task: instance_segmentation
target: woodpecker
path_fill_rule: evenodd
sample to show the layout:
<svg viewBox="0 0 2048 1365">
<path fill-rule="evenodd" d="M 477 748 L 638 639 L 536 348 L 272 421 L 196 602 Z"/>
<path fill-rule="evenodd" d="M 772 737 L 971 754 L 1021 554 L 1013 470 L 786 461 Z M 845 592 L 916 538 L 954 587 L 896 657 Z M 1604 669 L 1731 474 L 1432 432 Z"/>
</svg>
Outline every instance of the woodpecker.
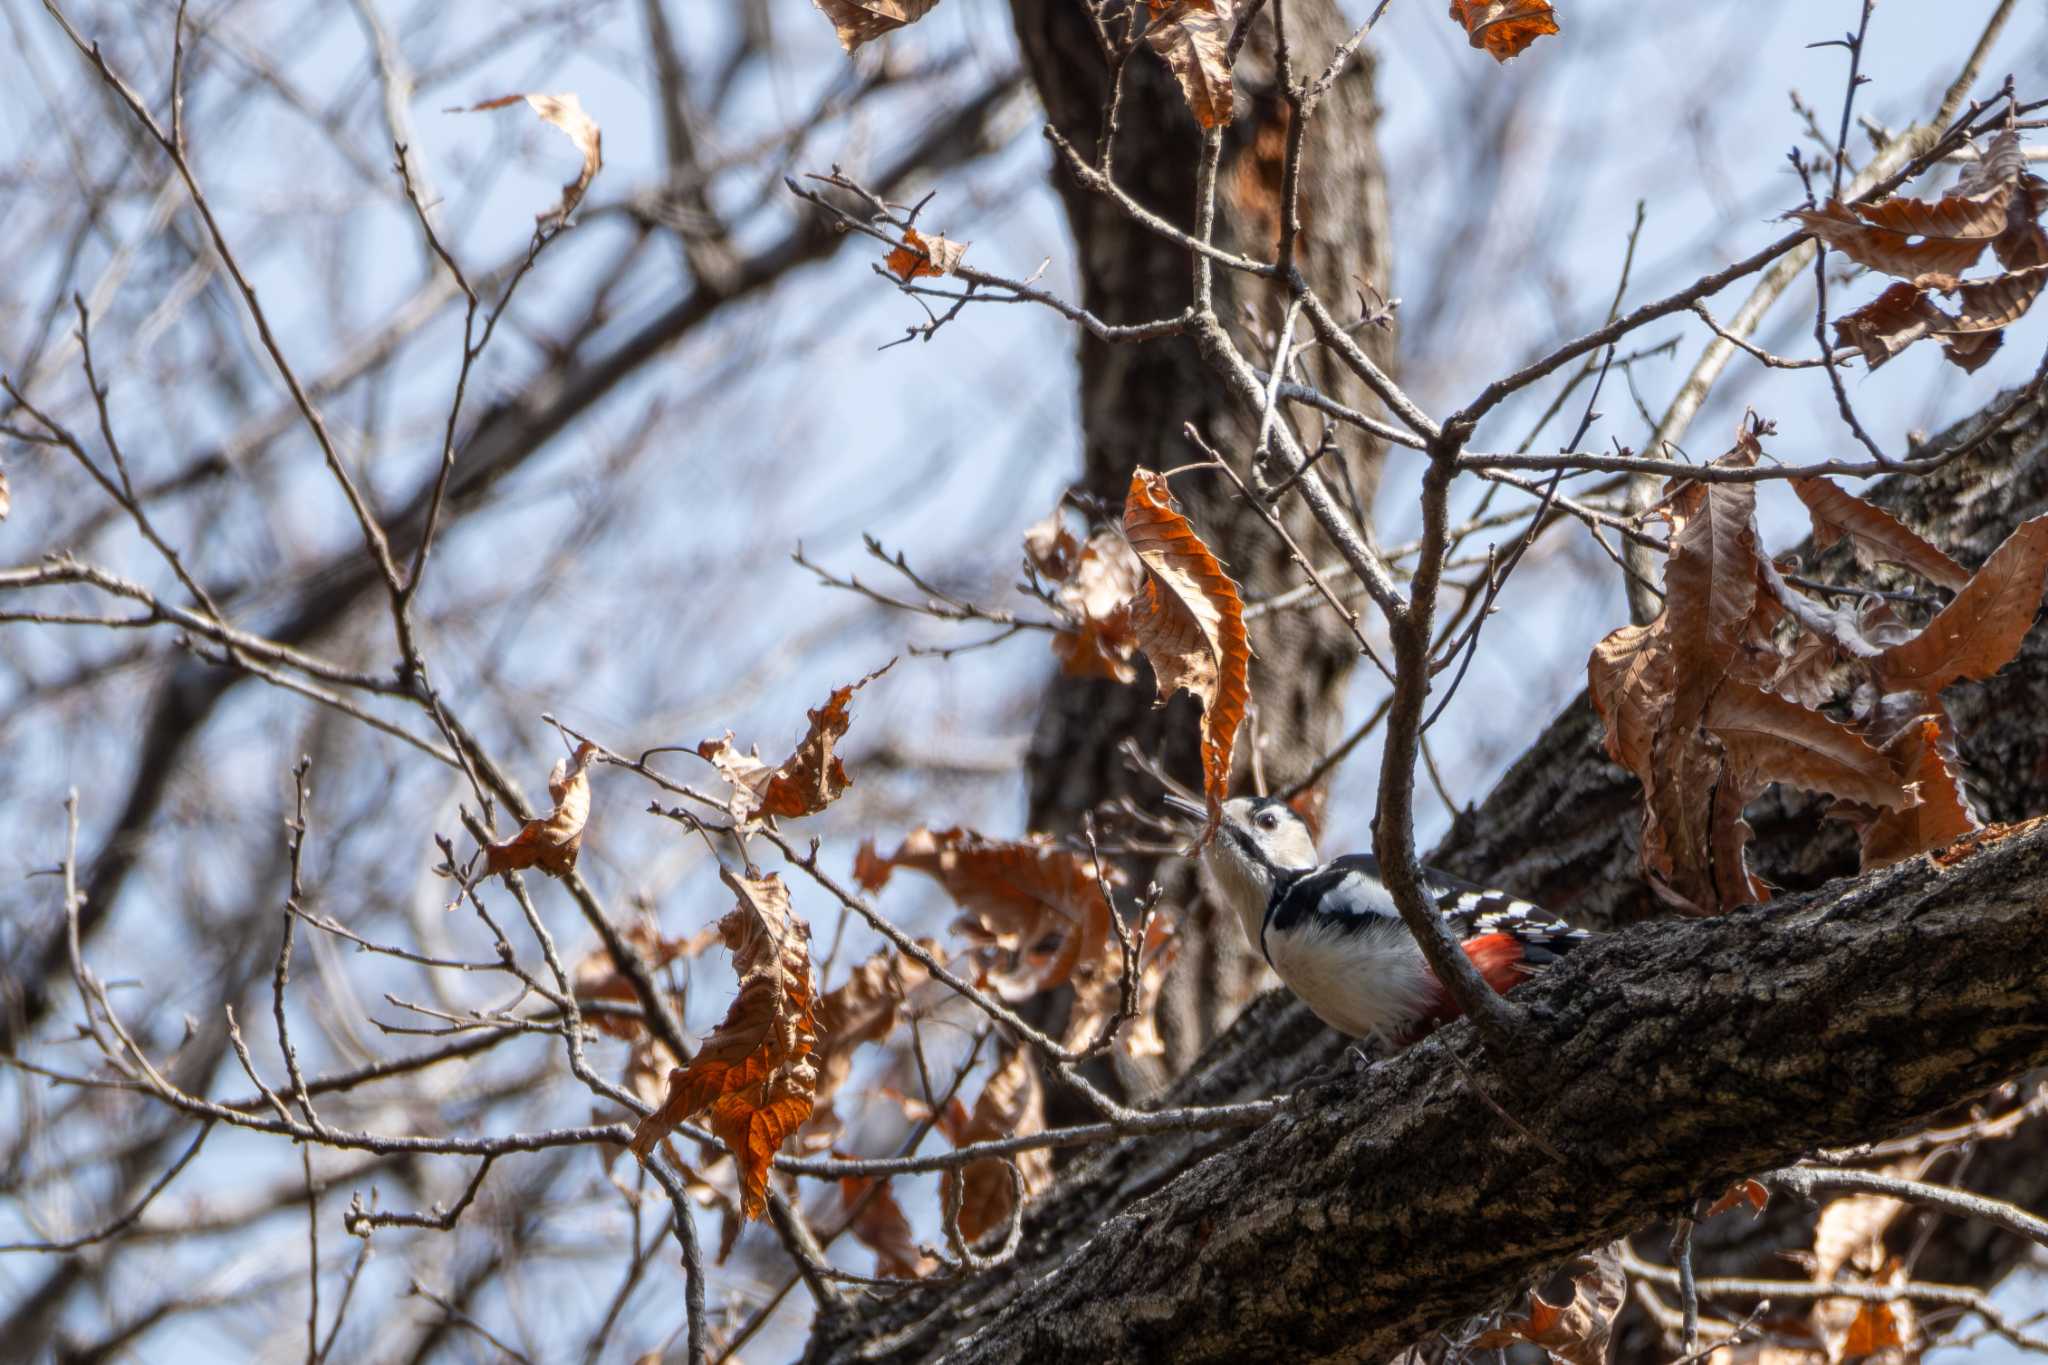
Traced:
<svg viewBox="0 0 2048 1365">
<path fill-rule="evenodd" d="M 1240 797 L 1224 803 L 1220 828 L 1202 855 L 1204 865 L 1242 924 L 1245 934 L 1287 986 L 1324 1022 L 1343 1033 L 1400 1048 L 1462 1012 L 1454 997 L 1436 978 L 1381 880 L 1375 857 L 1355 853 L 1321 862 L 1307 823 L 1279 798 Z M 1589 939 L 1589 933 L 1526 901 L 1424 868 L 1424 885 L 1488 986 L 1502 994 Z M 1205 807 L 1169 794 L 1167 804 L 1184 813 L 1205 818 Z"/>
</svg>

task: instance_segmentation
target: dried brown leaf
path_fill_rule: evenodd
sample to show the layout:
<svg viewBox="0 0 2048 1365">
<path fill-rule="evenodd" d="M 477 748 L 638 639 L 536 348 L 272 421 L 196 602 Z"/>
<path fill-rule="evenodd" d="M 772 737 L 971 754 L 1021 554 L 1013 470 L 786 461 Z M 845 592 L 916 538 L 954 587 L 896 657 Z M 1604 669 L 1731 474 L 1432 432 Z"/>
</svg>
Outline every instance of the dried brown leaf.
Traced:
<svg viewBox="0 0 2048 1365">
<path fill-rule="evenodd" d="M 1136 638 L 1132 626 L 1131 600 L 1145 584 L 1144 568 L 1125 540 L 1113 528 L 1100 528 L 1083 543 L 1070 534 L 1058 512 L 1028 530 L 1025 535 L 1025 558 L 1048 585 L 1068 624 L 1053 636 L 1052 650 L 1066 676 L 1107 678 L 1124 683 L 1135 681 Z"/>
<path fill-rule="evenodd" d="M 1108 955 L 1110 906 L 1103 897 L 1091 856 L 1059 847 L 1043 835 L 1020 841 L 993 840 L 959 827 L 937 831 L 919 828 L 908 833 L 894 854 L 882 858 L 868 841 L 856 855 L 856 879 L 871 892 L 880 890 L 896 867 L 919 871 L 938 881 L 969 916 L 953 926 L 981 947 L 1015 959 L 1015 968 L 992 973 L 986 983 L 1007 999 L 1019 1000 L 1066 983 L 1080 964 L 1098 964 Z M 1103 872 L 1112 886 L 1123 881 L 1121 870 L 1105 863 Z"/>
<path fill-rule="evenodd" d="M 1675 670 L 1673 726 L 1691 727 L 1742 652 L 1758 602 L 1758 558 L 1754 484 L 1743 483 L 1702 484 L 1695 508 L 1673 534 L 1665 579 L 1667 596 L 1661 630 L 1671 645 Z"/>
<path fill-rule="evenodd" d="M 1933 202 L 1898 195 L 1875 204 L 1847 205 L 1835 199 L 1818 209 L 1797 209 L 1784 216 L 1797 220 L 1817 237 L 1864 266 L 1906 279 L 1931 274 L 1958 275 L 1973 265 L 2008 225 L 2008 208 L 2014 193 L 2010 186 L 2001 186 L 1981 194 L 1951 193 Z"/>
<path fill-rule="evenodd" d="M 939 0 L 813 0 L 814 6 L 833 23 L 837 37 L 849 55 L 863 44 L 922 19 Z"/>
<path fill-rule="evenodd" d="M 1589 694 L 1605 728 L 1607 753 L 1616 762 L 1635 774 L 1648 785 L 1654 736 L 1667 721 L 1675 675 L 1671 653 L 1661 634 L 1647 626 L 1629 625 L 1616 630 L 1598 644 L 1589 661 Z"/>
<path fill-rule="evenodd" d="M 1221 821 L 1221 804 L 1228 790 L 1234 741 L 1250 701 L 1248 674 L 1251 657 L 1239 588 L 1175 506 L 1163 476 L 1142 468 L 1134 473 L 1124 509 L 1123 531 L 1146 569 L 1145 589 L 1132 602 L 1133 628 L 1157 678 L 1160 703 L 1184 688 L 1202 703 L 1204 719 L 1202 742 L 1204 789 L 1210 815 L 1201 839 L 1210 838 Z"/>
<path fill-rule="evenodd" d="M 1538 37 L 1558 34 L 1560 30 L 1550 0 L 1451 0 L 1449 13 L 1466 31 L 1471 47 L 1483 49 L 1503 64 L 1517 55 Z"/>
<path fill-rule="evenodd" d="M 744 755 L 735 748 L 730 730 L 722 739 L 701 741 L 694 752 L 714 765 L 734 791 L 727 805 L 735 820 L 743 822 L 767 816 L 794 818 L 816 813 L 838 799 L 852 782 L 833 747 L 851 725 L 848 704 L 852 694 L 892 668 L 893 660 L 854 682 L 834 689 L 822 707 L 808 710 L 809 730 L 789 759 L 771 769 L 758 757 L 758 746 Z"/>
<path fill-rule="evenodd" d="M 546 123 L 556 128 L 570 139 L 582 156 L 582 163 L 578 174 L 564 185 L 558 205 L 535 216 L 542 227 L 563 225 L 580 203 L 591 182 L 602 166 L 601 129 L 584 110 L 576 93 L 520 93 L 484 101 L 457 112 L 477 112 L 497 109 L 523 101 Z"/>
<path fill-rule="evenodd" d="M 739 897 L 735 908 L 719 921 L 720 934 L 733 955 L 740 988 L 724 1019 L 687 1066 L 670 1071 L 667 1101 L 638 1124 L 630 1146 L 642 1161 L 678 1125 L 709 1106 L 711 1130 L 726 1144 L 741 1172 L 742 1215 L 752 1221 L 765 1210 L 768 1176 L 775 1153 L 811 1114 L 817 1081 L 815 995 L 810 963 L 808 926 L 792 913 L 787 889 L 775 873 L 754 881 L 725 872 L 724 879 Z"/>
<path fill-rule="evenodd" d="M 885 259 L 884 267 L 905 281 L 921 277 L 941 277 L 951 274 L 958 266 L 971 243 L 956 242 L 939 235 L 923 235 L 913 228 L 905 228 L 903 243 L 890 251 Z"/>
<path fill-rule="evenodd" d="M 1847 535 L 1858 562 L 1867 565 L 1877 562 L 1895 563 L 1942 587 L 1957 591 L 1969 580 L 1969 573 L 1954 559 L 1883 510 L 1823 478 L 1792 479 L 1793 490 L 1809 510 L 1815 547 L 1825 550 Z"/>
<path fill-rule="evenodd" d="M 1769 1193 L 1767 1187 L 1752 1179 L 1745 1179 L 1731 1186 L 1705 1213 L 1705 1218 L 1712 1218 L 1744 1202 L 1750 1206 L 1753 1216 L 1760 1215 L 1768 1205 Z"/>
<path fill-rule="evenodd" d="M 1874 371 L 1915 342 L 1937 331 L 1947 321 L 1945 314 L 1927 299 L 1924 291 L 1914 284 L 1902 281 L 1890 285 L 1869 303 L 1839 318 L 1835 325 L 1837 345 L 1855 346 L 1862 354 L 1869 370 Z"/>
<path fill-rule="evenodd" d="M 1606 1365 L 1613 1322 L 1626 1297 L 1627 1282 L 1616 1243 L 1574 1260 L 1569 1267 L 1573 1272 L 1573 1298 L 1565 1304 L 1553 1305 L 1531 1290 L 1528 1311 L 1519 1317 L 1504 1319 L 1500 1328 L 1481 1335 L 1472 1345 L 1480 1350 L 1499 1350 L 1524 1341 L 1545 1348 L 1552 1361 L 1573 1365 Z"/>
<path fill-rule="evenodd" d="M 638 996 L 632 981 L 620 970 L 607 947 L 600 943 L 580 960 L 571 975 L 573 992 L 579 1003 L 608 1002 L 638 1005 Z M 676 960 L 696 958 L 720 937 L 716 925 L 708 926 L 685 939 L 663 939 L 654 924 L 644 921 L 631 924 L 623 932 L 623 937 L 640 953 L 650 970 L 658 970 Z M 633 1039 L 645 1034 L 644 1022 L 638 1019 L 600 1013 L 590 1015 L 587 1022 L 615 1037 Z"/>
<path fill-rule="evenodd" d="M 1936 712 L 1903 729 L 1885 749 L 1902 782 L 1916 784 L 1920 803 L 1902 810 L 1876 813 L 1861 832 L 1863 870 L 1873 869 L 1945 847 L 1982 827 L 1961 791 L 1953 737 L 1947 732 L 1945 712 Z"/>
<path fill-rule="evenodd" d="M 550 876 L 566 876 L 575 866 L 590 809 L 588 769 L 597 747 L 588 741 L 581 743 L 570 758 L 558 761 L 549 779 L 549 792 L 556 805 L 547 817 L 528 821 L 515 837 L 485 846 L 487 876 L 536 866 Z"/>
<path fill-rule="evenodd" d="M 946 1134 L 956 1147 L 999 1138 L 1032 1135 L 1045 1130 L 1043 1087 L 1031 1050 L 1020 1047 L 1011 1052 L 990 1077 L 963 1125 L 956 1120 Z M 1006 1226 L 1014 1207 L 1014 1190 L 1005 1159 L 991 1158 L 973 1162 L 943 1177 L 941 1207 L 950 1207 L 955 1181 L 962 1181 L 958 1228 L 970 1245 L 990 1230 Z M 1017 1152 L 1012 1158 L 1023 1174 L 1026 1197 L 1050 1184 L 1052 1168 L 1049 1150 L 1040 1148 Z"/>
<path fill-rule="evenodd" d="M 1959 281 L 1941 291 L 1957 300 L 1958 312 L 1940 329 L 1945 333 L 1969 333 L 1997 331 L 2019 319 L 2029 310 L 2048 282 L 2048 264 L 2035 266 L 1981 279 Z"/>
<path fill-rule="evenodd" d="M 937 1268 L 937 1262 L 918 1247 L 913 1230 L 886 1180 L 877 1181 L 875 1177 L 843 1176 L 839 1182 L 843 1208 L 853 1217 L 847 1229 L 863 1244 L 876 1253 L 875 1274 L 903 1278 L 921 1278 Z"/>
<path fill-rule="evenodd" d="M 1227 46 L 1235 21 L 1233 0 L 1187 0 L 1156 16 L 1146 33 L 1146 41 L 1163 60 L 1179 84 L 1190 111 L 1203 128 L 1230 125 L 1235 115 L 1232 74 L 1227 58 Z"/>
<path fill-rule="evenodd" d="M 1913 802 L 1885 755 L 1852 729 L 1809 709 L 1745 683 L 1729 680 L 1715 692 L 1702 721 L 1727 750 L 1724 782 L 1734 783 L 1737 810 L 1772 782 L 1782 783 L 1890 810 L 1901 809 Z"/>
<path fill-rule="evenodd" d="M 928 974 L 920 962 L 896 952 L 882 950 L 856 967 L 842 984 L 823 996 L 816 1014 L 820 1034 L 815 1053 L 818 1073 L 812 1117 L 805 1124 L 800 1141 L 813 1151 L 831 1146 L 840 1126 L 832 1102 L 851 1073 L 854 1052 L 863 1044 L 884 1041 L 893 1031 L 911 994 L 928 981 Z M 926 938 L 920 944 L 937 955 L 939 944 Z"/>
<path fill-rule="evenodd" d="M 2048 578 L 2048 514 L 2028 521 L 2016 528 L 1945 608 L 1915 637 L 1885 650 L 1874 660 L 1875 671 L 1888 691 L 1917 691 L 1933 697 L 1953 681 L 1988 678 L 2016 655 L 2042 602 L 2044 578 Z"/>
</svg>

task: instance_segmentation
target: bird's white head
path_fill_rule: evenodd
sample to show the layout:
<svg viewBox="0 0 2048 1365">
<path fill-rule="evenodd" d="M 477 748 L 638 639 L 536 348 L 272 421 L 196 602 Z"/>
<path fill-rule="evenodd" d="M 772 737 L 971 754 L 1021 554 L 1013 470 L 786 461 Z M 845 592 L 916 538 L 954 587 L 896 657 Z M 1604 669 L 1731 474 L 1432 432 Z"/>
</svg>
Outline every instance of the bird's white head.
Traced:
<svg viewBox="0 0 2048 1365">
<path fill-rule="evenodd" d="M 1267 797 L 1239 797 L 1224 803 L 1219 831 L 1203 851 L 1203 864 L 1239 917 L 1249 940 L 1256 946 L 1274 887 L 1290 873 L 1313 869 L 1320 861 L 1308 823 L 1282 799 Z M 1206 820 L 1206 809 L 1199 804 L 1169 795 L 1166 804 L 1185 814 Z"/>
</svg>

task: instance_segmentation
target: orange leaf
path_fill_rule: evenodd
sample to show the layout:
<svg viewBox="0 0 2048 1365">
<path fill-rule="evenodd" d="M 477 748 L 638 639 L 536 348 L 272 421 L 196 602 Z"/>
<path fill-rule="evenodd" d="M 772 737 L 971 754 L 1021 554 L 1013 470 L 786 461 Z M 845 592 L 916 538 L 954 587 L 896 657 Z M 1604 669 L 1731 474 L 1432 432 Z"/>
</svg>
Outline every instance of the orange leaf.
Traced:
<svg viewBox="0 0 2048 1365">
<path fill-rule="evenodd" d="M 1230 125 L 1235 115 L 1232 73 L 1226 49 L 1235 24 L 1233 0 L 1185 0 L 1162 15 L 1157 15 L 1145 34 L 1147 42 L 1166 64 L 1181 88 L 1186 104 L 1202 128 Z"/>
<path fill-rule="evenodd" d="M 2022 523 L 2000 546 L 1946 607 L 1916 637 L 1882 651 L 1873 662 L 1887 691 L 1917 690 L 1932 698 L 1953 681 L 1988 678 L 2016 655 L 2042 602 L 2044 576 L 2048 576 L 2048 514 Z"/>
<path fill-rule="evenodd" d="M 1004 1137 L 1033 1135 L 1045 1130 L 1042 1084 L 1031 1051 L 1020 1046 L 991 1074 L 965 1125 L 954 1125 L 946 1134 L 956 1147 Z M 991 1158 L 973 1162 L 958 1172 L 947 1171 L 942 1181 L 942 1207 L 949 1207 L 956 1181 L 963 1181 L 958 1227 L 970 1245 L 990 1230 L 1006 1226 L 1014 1207 L 1014 1190 L 1005 1159 Z M 1049 1149 L 1038 1148 L 1017 1152 L 1012 1158 L 1022 1173 L 1027 1197 L 1050 1184 L 1052 1169 Z"/>
<path fill-rule="evenodd" d="M 1081 543 L 1067 530 L 1058 511 L 1027 530 L 1024 538 L 1026 559 L 1038 576 L 1054 587 L 1053 597 L 1069 624 L 1053 636 L 1052 649 L 1066 676 L 1106 678 L 1125 683 L 1135 681 L 1136 671 L 1131 660 L 1138 646 L 1131 622 L 1130 600 L 1144 584 L 1144 569 L 1125 541 L 1111 528 L 1102 528 Z"/>
<path fill-rule="evenodd" d="M 1613 1321 L 1625 1299 L 1627 1284 L 1615 1243 L 1573 1261 L 1573 1298 L 1564 1305 L 1553 1305 L 1531 1290 L 1528 1310 L 1522 1317 L 1503 1320 L 1501 1328 L 1483 1334 L 1471 1344 L 1482 1350 L 1498 1350 L 1524 1341 L 1545 1348 L 1552 1361 L 1575 1365 L 1605 1365 Z"/>
<path fill-rule="evenodd" d="M 1746 1179 L 1736 1183 L 1705 1212 L 1705 1218 L 1712 1218 L 1744 1202 L 1750 1205 L 1753 1216 L 1758 1215 L 1766 1208 L 1769 1198 L 1768 1189 L 1756 1180 Z"/>
<path fill-rule="evenodd" d="M 644 1162 L 656 1144 L 693 1115 L 709 1106 L 712 1131 L 725 1143 L 741 1170 L 742 1216 L 752 1221 L 765 1210 L 769 1167 L 778 1148 L 811 1114 L 818 1075 L 814 1055 L 817 1038 L 807 925 L 792 913 L 787 889 L 776 873 L 755 881 L 721 873 L 739 900 L 719 922 L 721 937 L 732 952 L 740 990 L 726 1016 L 687 1066 L 671 1070 L 666 1103 L 640 1122 L 629 1145 Z"/>
<path fill-rule="evenodd" d="M 1451 0 L 1449 15 L 1465 28 L 1471 47 L 1483 49 L 1503 64 L 1517 55 L 1538 37 L 1558 34 L 1560 30 L 1550 0 Z"/>
<path fill-rule="evenodd" d="M 1958 590 L 1970 579 L 1967 571 L 1951 557 L 1880 508 L 1845 491 L 1825 478 L 1792 479 L 1793 490 L 1810 512 L 1815 548 L 1825 550 L 1847 535 L 1859 563 L 1886 562 L 1900 565 L 1944 588 Z"/>
<path fill-rule="evenodd" d="M 895 853 L 883 859 L 868 842 L 856 856 L 856 878 L 870 891 L 879 890 L 895 867 L 905 867 L 935 878 L 970 916 L 954 925 L 988 949 L 997 949 L 1021 959 L 1018 969 L 992 978 L 989 984 L 1006 998 L 1016 1000 L 1065 984 L 1079 965 L 1100 963 L 1107 955 L 1110 907 L 1103 897 L 1091 856 L 1061 848 L 1041 835 L 1022 841 L 996 841 L 958 827 L 940 831 L 918 828 L 908 833 Z M 1121 871 L 1105 863 L 1103 871 L 1111 886 L 1122 884 Z"/>
<path fill-rule="evenodd" d="M 722 739 L 701 741 L 694 752 L 714 765 L 734 790 L 728 806 L 737 822 L 768 816 L 791 818 L 817 813 L 837 799 L 852 782 L 833 747 L 851 725 L 847 707 L 851 695 L 893 667 L 894 659 L 851 684 L 834 689 L 822 707 L 808 711 L 809 730 L 790 758 L 772 769 L 758 758 L 758 749 L 743 755 L 733 745 L 730 730 Z"/>
<path fill-rule="evenodd" d="M 952 273 L 958 266 L 970 243 L 959 243 L 937 235 L 925 237 L 912 228 L 905 228 L 903 244 L 892 249 L 885 259 L 885 267 L 904 281 L 920 277 L 941 277 Z"/>
<path fill-rule="evenodd" d="M 857 1176 L 843 1176 L 839 1181 L 843 1206 L 853 1218 L 847 1226 L 854 1237 L 876 1253 L 876 1275 L 918 1279 L 937 1269 L 937 1262 L 918 1248 L 911 1226 L 886 1180 Z"/>
<path fill-rule="evenodd" d="M 557 806 L 546 818 L 527 821 L 519 833 L 506 841 L 486 845 L 486 876 L 537 866 L 550 876 L 565 876 L 574 868 L 590 809 L 590 794 L 587 769 L 597 747 L 588 741 L 579 744 L 571 758 L 558 761 L 549 779 L 549 793 Z"/>
<path fill-rule="evenodd" d="M 1164 477 L 1142 468 L 1133 474 L 1122 519 L 1125 534 L 1148 573 L 1144 589 L 1132 602 L 1133 630 L 1156 675 L 1160 703 L 1182 688 L 1200 700 L 1205 715 L 1202 742 L 1204 789 L 1210 815 L 1200 839 L 1212 837 L 1221 820 L 1221 805 L 1229 786 L 1234 739 L 1250 701 L 1248 672 L 1251 655 L 1238 587 L 1174 505 Z"/>
<path fill-rule="evenodd" d="M 911 993 L 926 983 L 928 976 L 922 964 L 897 952 L 880 951 L 852 970 L 847 980 L 822 998 L 817 1013 L 819 1038 L 816 1049 L 817 1079 L 812 1116 L 803 1129 L 803 1144 L 814 1149 L 829 1146 L 839 1125 L 831 1101 L 851 1073 L 855 1050 L 862 1044 L 883 1041 L 892 1032 Z M 938 943 L 927 939 L 921 944 L 937 955 Z"/>
<path fill-rule="evenodd" d="M 1887 747 L 1887 753 L 1902 781 L 1916 784 L 1920 802 L 1904 810 L 1879 813 L 1862 831 L 1862 866 L 1866 871 L 1945 847 L 1982 826 L 1965 799 L 1957 779 L 1952 737 L 1945 730 L 1944 715 L 1937 713 L 1905 728 Z"/>
<path fill-rule="evenodd" d="M 592 180 L 602 165 L 601 130 L 583 109 L 576 94 L 523 93 L 503 96 L 449 112 L 475 112 L 493 110 L 523 101 L 545 122 L 568 136 L 583 157 L 579 174 L 564 185 L 558 205 L 535 216 L 542 226 L 562 226 L 580 203 Z"/>
<path fill-rule="evenodd" d="M 862 44 L 919 20 L 937 4 L 939 0 L 813 0 L 814 5 L 833 23 L 837 37 L 849 56 Z"/>
</svg>

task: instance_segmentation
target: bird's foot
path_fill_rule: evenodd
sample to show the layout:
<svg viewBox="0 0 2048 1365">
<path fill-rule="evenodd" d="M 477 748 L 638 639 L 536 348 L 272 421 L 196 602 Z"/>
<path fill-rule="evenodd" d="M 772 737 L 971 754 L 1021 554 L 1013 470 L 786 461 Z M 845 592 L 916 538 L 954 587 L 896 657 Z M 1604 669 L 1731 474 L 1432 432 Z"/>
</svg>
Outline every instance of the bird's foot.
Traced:
<svg viewBox="0 0 2048 1365">
<path fill-rule="evenodd" d="M 1355 1043 L 1347 1045 L 1342 1055 L 1332 1063 L 1311 1073 L 1300 1080 L 1290 1096 L 1297 1102 L 1306 1102 L 1309 1092 L 1339 1080 L 1362 1074 L 1371 1066 L 1371 1059 L 1361 1047 Z"/>
</svg>

